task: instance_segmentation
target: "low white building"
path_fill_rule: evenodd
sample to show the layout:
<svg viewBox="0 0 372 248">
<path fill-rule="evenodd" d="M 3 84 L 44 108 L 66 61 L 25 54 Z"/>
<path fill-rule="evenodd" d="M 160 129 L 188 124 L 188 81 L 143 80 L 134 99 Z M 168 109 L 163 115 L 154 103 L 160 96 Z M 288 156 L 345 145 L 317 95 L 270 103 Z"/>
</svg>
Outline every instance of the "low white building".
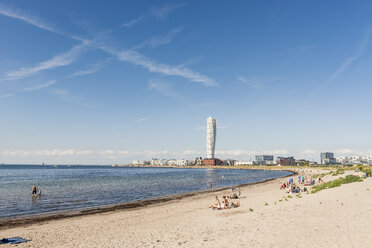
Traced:
<svg viewBox="0 0 372 248">
<path fill-rule="evenodd" d="M 253 165 L 253 161 L 236 161 L 235 164 L 236 166 L 243 165 Z"/>
</svg>

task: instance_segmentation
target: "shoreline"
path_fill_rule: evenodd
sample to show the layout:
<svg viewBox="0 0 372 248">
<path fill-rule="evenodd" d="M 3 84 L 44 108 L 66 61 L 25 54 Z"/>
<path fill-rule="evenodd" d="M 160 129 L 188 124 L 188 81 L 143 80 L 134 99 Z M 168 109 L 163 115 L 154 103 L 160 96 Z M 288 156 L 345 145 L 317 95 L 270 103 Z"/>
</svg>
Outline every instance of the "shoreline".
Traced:
<svg viewBox="0 0 372 248">
<path fill-rule="evenodd" d="M 170 202 L 173 201 L 200 195 L 218 192 L 230 189 L 230 185 L 225 187 L 196 191 L 185 193 L 176 194 L 159 197 L 140 200 L 136 201 L 107 205 L 105 205 L 87 208 L 75 209 L 37 214 L 0 218 L 0 230 L 5 230 L 14 227 L 20 227 L 32 225 L 37 223 L 41 223 L 53 220 L 65 219 L 104 213 L 113 212 L 120 210 L 133 210 L 147 207 L 153 205 Z M 291 173 L 290 175 L 268 179 L 262 181 L 243 184 L 233 185 L 237 187 L 244 187 L 258 185 L 279 179 L 287 178 L 298 174 L 298 172 L 290 170 L 280 170 Z M 230 169 L 228 168 L 220 168 L 223 169 Z"/>
<path fill-rule="evenodd" d="M 196 193 L 191 196 L 150 205 L 132 208 L 60 219 L 7 227 L 0 231 L 0 238 L 20 237 L 31 241 L 18 245 L 22 247 L 98 247 L 102 248 L 121 247 L 193 247 L 197 248 L 206 247 L 287 247 L 291 244 L 295 247 L 309 246 L 320 247 L 352 247 L 369 248 L 372 241 L 370 233 L 372 229 L 372 223 L 368 220 L 372 219 L 372 178 L 366 178 L 362 181 L 342 185 L 338 187 L 329 188 L 315 193 L 303 192 L 295 195 L 279 188 L 292 175 L 240 187 L 241 195 L 239 199 L 241 207 L 221 210 L 213 210 L 207 207 L 215 201 L 215 197 L 230 196 L 231 188 Z M 363 172 L 349 171 L 342 173 L 327 173 L 323 170 L 309 170 L 300 170 L 299 175 L 316 177 L 317 174 L 322 174 L 322 181 L 329 182 L 341 177 L 352 175 L 363 176 Z M 4 248 L 13 246 L 5 243 Z"/>
</svg>

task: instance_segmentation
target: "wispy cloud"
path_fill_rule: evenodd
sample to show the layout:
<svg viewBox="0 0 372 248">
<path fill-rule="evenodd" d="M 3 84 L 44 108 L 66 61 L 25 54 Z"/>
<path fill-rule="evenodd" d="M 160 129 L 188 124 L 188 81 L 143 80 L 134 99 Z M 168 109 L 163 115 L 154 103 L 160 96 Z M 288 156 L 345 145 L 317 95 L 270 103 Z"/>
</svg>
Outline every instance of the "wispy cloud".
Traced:
<svg viewBox="0 0 372 248">
<path fill-rule="evenodd" d="M 37 18 L 26 14 L 21 12 L 20 10 L 8 8 L 2 5 L 0 5 L 0 15 L 1 15 L 16 19 L 23 21 L 29 24 L 37 27 L 42 29 L 57 33 L 59 33 L 55 28 L 43 22 Z"/>
<path fill-rule="evenodd" d="M 117 56 L 119 60 L 132 63 L 132 64 L 143 67 L 151 72 L 159 73 L 170 76 L 179 76 L 187 79 L 193 82 L 197 82 L 201 83 L 205 86 L 218 86 L 217 82 L 213 79 L 203 75 L 197 72 L 195 72 L 185 67 L 181 66 L 173 66 L 165 64 L 155 62 L 143 55 L 136 51 L 132 50 L 128 50 L 120 52 L 114 52 L 111 50 L 106 50 Z"/>
<path fill-rule="evenodd" d="M 167 44 L 172 41 L 176 34 L 182 30 L 182 27 L 179 27 L 172 30 L 167 34 L 162 36 L 157 36 L 145 41 L 139 45 L 131 49 L 138 49 L 146 46 L 155 47 L 156 47 Z"/>
<path fill-rule="evenodd" d="M 61 89 L 54 89 L 50 91 L 50 92 L 58 97 L 59 99 L 68 103 L 70 103 L 90 108 L 97 107 L 97 105 L 92 104 L 88 103 L 82 98 L 78 96 L 71 94 L 69 91 Z"/>
<path fill-rule="evenodd" d="M 145 118 L 140 118 L 135 121 L 137 122 L 142 122 L 146 121 L 150 119 L 149 117 L 143 117 Z"/>
<path fill-rule="evenodd" d="M 165 82 L 161 82 L 157 80 L 153 79 L 149 81 L 148 87 L 150 90 L 154 90 L 163 95 L 173 99 L 175 100 L 179 100 L 183 98 L 181 95 L 174 90 L 171 84 Z"/>
<path fill-rule="evenodd" d="M 358 59 L 364 54 L 368 45 L 370 38 L 372 34 L 372 28 L 368 28 L 365 32 L 363 37 L 358 47 L 355 52 L 352 56 L 346 58 L 341 64 L 336 71 L 332 73 L 330 77 L 323 85 L 324 86 L 326 85 L 335 79 L 341 74 L 345 71 Z"/>
<path fill-rule="evenodd" d="M 253 156 L 259 154 L 265 154 L 280 155 L 284 155 L 288 154 L 288 150 L 284 149 L 270 150 L 261 151 L 249 150 L 238 149 L 234 150 L 228 150 L 222 151 L 224 150 L 216 151 L 216 155 L 227 157 L 227 156 L 231 156 L 235 157 L 240 156 Z"/>
<path fill-rule="evenodd" d="M 84 70 L 81 70 L 77 71 L 69 76 L 70 78 L 73 77 L 82 76 L 92 74 L 100 70 L 101 70 L 105 63 L 106 62 L 99 62 L 92 65 L 89 65 L 89 68 Z"/>
<path fill-rule="evenodd" d="M 51 92 L 53 93 L 60 96 L 68 94 L 68 91 L 59 89 L 55 89 Z"/>
<path fill-rule="evenodd" d="M 152 8 L 151 10 L 144 14 L 121 25 L 123 27 L 131 27 L 138 23 L 146 21 L 149 18 L 153 17 L 157 19 L 166 20 L 168 16 L 172 11 L 176 9 L 184 6 L 186 4 L 180 3 L 176 4 L 166 4 L 159 8 Z"/>
<path fill-rule="evenodd" d="M 146 15 L 143 15 L 138 17 L 134 19 L 133 19 L 130 21 L 122 24 L 121 26 L 124 27 L 130 27 L 140 22 L 145 20 L 146 19 Z"/>
<path fill-rule="evenodd" d="M 5 79 L 8 80 L 15 80 L 24 78 L 33 75 L 42 71 L 51 69 L 63 66 L 66 66 L 74 62 L 82 52 L 83 48 L 87 47 L 87 43 L 83 43 L 75 46 L 70 49 L 67 53 L 57 55 L 46 61 L 40 63 L 35 66 L 31 67 L 24 67 L 18 70 L 9 72 L 6 75 Z"/>
<path fill-rule="evenodd" d="M 160 156 L 173 155 L 175 154 L 165 150 L 159 151 L 147 151 L 149 150 L 141 151 L 119 150 L 86 150 L 64 149 L 41 149 L 37 150 L 11 150 L 1 151 L 0 154 L 1 156 L 10 157 L 52 157 L 85 156 L 101 156 L 113 159 L 118 158 L 122 158 L 134 156 L 142 157 L 143 156 L 150 158 L 156 156 Z"/>
<path fill-rule="evenodd" d="M 22 89 L 21 91 L 31 91 L 38 90 L 44 88 L 46 88 L 55 84 L 56 82 L 56 80 L 51 80 L 47 82 L 46 83 L 37 85 L 30 87 Z"/>
<path fill-rule="evenodd" d="M 15 95 L 15 93 L 9 93 L 11 94 L 6 94 L 0 95 L 0 98 L 4 98 L 11 97 Z"/>
<path fill-rule="evenodd" d="M 237 80 L 238 80 L 249 86 L 254 89 L 257 89 L 261 87 L 261 83 L 256 79 L 248 79 L 240 75 L 237 75 Z"/>
</svg>

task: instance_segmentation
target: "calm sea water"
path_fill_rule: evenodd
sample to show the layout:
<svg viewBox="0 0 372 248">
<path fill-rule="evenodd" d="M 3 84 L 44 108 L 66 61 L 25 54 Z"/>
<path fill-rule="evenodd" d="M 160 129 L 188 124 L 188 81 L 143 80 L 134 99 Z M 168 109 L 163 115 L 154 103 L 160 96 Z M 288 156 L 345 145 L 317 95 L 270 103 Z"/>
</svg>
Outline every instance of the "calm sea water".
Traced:
<svg viewBox="0 0 372 248">
<path fill-rule="evenodd" d="M 125 167 L 91 166 L 58 166 L 57 168 L 50 166 L 24 165 L 0 165 L 0 218 L 60 211 L 94 207 L 127 202 L 169 195 L 208 189 L 212 180 L 214 188 L 262 181 L 268 179 L 289 175 L 289 172 L 256 170 L 173 168 L 147 168 Z M 31 196 L 31 188 L 34 183 L 42 190 L 43 196 L 34 200 Z"/>
</svg>

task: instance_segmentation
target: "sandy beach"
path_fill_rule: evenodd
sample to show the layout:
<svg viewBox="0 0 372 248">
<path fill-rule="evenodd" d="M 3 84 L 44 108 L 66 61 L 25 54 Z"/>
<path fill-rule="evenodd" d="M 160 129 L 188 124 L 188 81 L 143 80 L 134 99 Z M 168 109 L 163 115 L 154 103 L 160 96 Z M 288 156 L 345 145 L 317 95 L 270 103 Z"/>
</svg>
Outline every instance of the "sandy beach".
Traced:
<svg viewBox="0 0 372 248">
<path fill-rule="evenodd" d="M 289 199 L 287 194 L 279 187 L 287 178 L 281 178 L 264 183 L 241 187 L 240 207 L 232 209 L 214 210 L 207 208 L 214 200 L 215 196 L 229 195 L 231 190 L 202 193 L 193 196 L 138 208 L 120 210 L 43 222 L 13 227 L 5 227 L 0 230 L 0 239 L 17 236 L 33 240 L 16 246 L 18 247 L 288 247 L 355 247 L 371 247 L 372 241 L 372 178 L 367 178 L 362 182 L 346 184 L 312 194 L 301 193 L 301 199 L 293 193 Z M 346 171 L 344 175 L 333 176 L 329 175 L 324 177 L 324 182 L 349 174 L 364 175 L 360 172 Z M 316 174 L 320 172 L 313 169 L 303 170 L 298 173 Z M 12 245 L 6 244 L 1 247 L 12 247 Z M 298 176 L 293 176 L 295 183 Z"/>
</svg>

